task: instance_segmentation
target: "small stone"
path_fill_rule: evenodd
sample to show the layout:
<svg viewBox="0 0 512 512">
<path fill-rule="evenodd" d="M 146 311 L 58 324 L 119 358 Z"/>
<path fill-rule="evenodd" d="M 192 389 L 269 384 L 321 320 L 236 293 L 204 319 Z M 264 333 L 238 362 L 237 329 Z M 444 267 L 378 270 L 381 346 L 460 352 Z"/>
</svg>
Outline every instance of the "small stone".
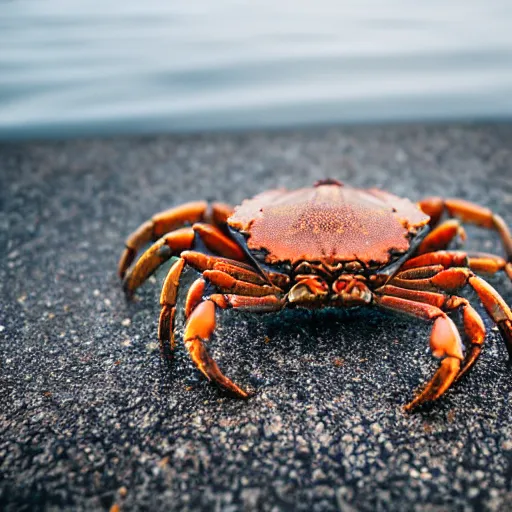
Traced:
<svg viewBox="0 0 512 512">
<path fill-rule="evenodd" d="M 370 427 L 373 433 L 373 434 L 377 435 L 381 433 L 382 433 L 383 430 L 380 424 L 376 423 L 373 423 Z"/>
<path fill-rule="evenodd" d="M 252 511 L 256 511 L 260 507 L 258 507 L 261 495 L 261 490 L 257 488 L 250 488 L 242 490 L 241 494 L 241 498 L 243 502 L 244 506 L 244 510 Z"/>
<path fill-rule="evenodd" d="M 468 496 L 470 499 L 474 498 L 478 495 L 480 491 L 479 488 L 475 487 L 470 487 L 468 491 Z"/>
<path fill-rule="evenodd" d="M 503 441 L 502 445 L 502 449 L 505 450 L 512 450 L 512 441 L 510 440 L 505 440 L 507 441 Z"/>
<path fill-rule="evenodd" d="M 319 422 L 315 427 L 315 432 L 317 435 L 321 434 L 324 430 L 325 427 L 323 422 Z"/>
<path fill-rule="evenodd" d="M 159 344 L 155 342 L 150 342 L 146 344 L 146 349 L 148 352 L 152 352 L 156 351 L 159 347 Z"/>
<path fill-rule="evenodd" d="M 264 433 L 265 437 L 269 438 L 275 435 L 276 436 L 281 432 L 282 428 L 282 421 L 280 416 L 275 416 L 271 423 L 265 424 L 264 427 Z"/>
<path fill-rule="evenodd" d="M 313 482 L 317 483 L 323 481 L 324 481 L 328 478 L 327 477 L 323 471 L 319 468 L 318 468 L 314 470 L 312 474 L 312 478 Z"/>
<path fill-rule="evenodd" d="M 130 318 L 126 318 L 122 320 L 121 323 L 124 327 L 126 327 L 130 326 L 131 322 L 131 319 Z"/>
</svg>

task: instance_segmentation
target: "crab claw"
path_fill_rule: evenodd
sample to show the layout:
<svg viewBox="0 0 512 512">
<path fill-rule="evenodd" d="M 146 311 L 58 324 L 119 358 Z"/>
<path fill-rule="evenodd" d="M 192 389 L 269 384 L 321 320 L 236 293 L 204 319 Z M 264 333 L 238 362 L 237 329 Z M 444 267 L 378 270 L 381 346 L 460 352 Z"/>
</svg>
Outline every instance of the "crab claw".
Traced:
<svg viewBox="0 0 512 512">
<path fill-rule="evenodd" d="M 249 398 L 250 394 L 241 388 L 224 375 L 213 358 L 209 355 L 204 342 L 210 338 L 215 328 L 215 303 L 210 300 L 206 300 L 198 305 L 191 314 L 188 320 L 184 336 L 184 342 L 192 360 L 201 373 L 209 380 L 213 382 L 226 391 L 239 398 Z"/>
</svg>

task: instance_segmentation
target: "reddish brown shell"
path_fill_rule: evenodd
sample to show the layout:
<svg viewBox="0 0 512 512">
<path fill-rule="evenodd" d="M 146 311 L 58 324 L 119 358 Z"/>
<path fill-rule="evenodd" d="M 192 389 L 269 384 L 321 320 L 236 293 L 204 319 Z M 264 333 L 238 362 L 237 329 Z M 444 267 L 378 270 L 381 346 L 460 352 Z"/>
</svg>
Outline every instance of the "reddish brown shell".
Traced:
<svg viewBox="0 0 512 512">
<path fill-rule="evenodd" d="M 429 217 L 410 201 L 376 189 L 357 189 L 327 180 L 314 187 L 290 191 L 283 189 L 265 192 L 243 202 L 228 220 L 229 225 L 247 235 L 247 246 L 251 251 L 263 250 L 266 254 L 266 261 L 271 264 L 289 262 L 293 265 L 300 261 L 319 261 L 331 264 L 343 261 L 359 260 L 365 263 L 384 265 L 391 261 L 391 252 L 404 252 L 408 250 L 411 238 L 419 228 L 428 223 Z"/>
</svg>

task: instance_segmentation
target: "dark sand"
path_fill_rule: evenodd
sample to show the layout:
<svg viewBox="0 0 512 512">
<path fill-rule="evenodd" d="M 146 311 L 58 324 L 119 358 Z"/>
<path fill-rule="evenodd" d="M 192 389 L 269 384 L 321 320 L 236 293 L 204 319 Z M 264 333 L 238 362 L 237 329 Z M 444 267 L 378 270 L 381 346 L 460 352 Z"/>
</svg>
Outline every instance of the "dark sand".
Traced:
<svg viewBox="0 0 512 512">
<path fill-rule="evenodd" d="M 400 408 L 436 367 L 428 351 L 428 325 L 371 311 L 304 313 L 291 312 L 263 317 L 225 313 L 211 350 L 227 374 L 258 393 L 248 402 L 229 399 L 198 376 L 181 347 L 171 365 L 161 361 L 156 337 L 159 291 L 165 268 L 140 290 L 138 302 L 126 302 L 114 270 L 126 235 L 154 212 L 191 199 L 208 198 L 235 203 L 257 192 L 277 186 L 299 187 L 329 175 L 358 186 L 378 186 L 414 199 L 433 194 L 457 196 L 491 206 L 512 224 L 512 126 L 508 125 L 468 126 L 391 126 L 232 135 L 176 136 L 11 144 L 0 146 L 0 510 L 103 510 L 117 503 L 124 510 L 395 510 L 510 510 L 512 499 L 512 370 L 499 334 L 485 315 L 488 337 L 484 355 L 471 375 L 436 405 L 406 416 Z M 501 252 L 494 234 L 470 228 L 470 248 Z M 512 304 L 512 287 L 502 274 L 490 280 Z"/>
</svg>

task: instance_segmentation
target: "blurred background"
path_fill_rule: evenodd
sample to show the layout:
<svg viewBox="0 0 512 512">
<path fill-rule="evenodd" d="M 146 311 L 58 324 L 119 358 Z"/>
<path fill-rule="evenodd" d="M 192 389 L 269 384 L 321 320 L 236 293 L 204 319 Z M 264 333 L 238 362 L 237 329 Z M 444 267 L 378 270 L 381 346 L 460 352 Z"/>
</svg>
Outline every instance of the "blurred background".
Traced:
<svg viewBox="0 0 512 512">
<path fill-rule="evenodd" d="M 426 4 L 404 0 L 342 2 L 327 0 L 285 2 L 277 0 L 241 1 L 190 0 L 181 3 L 164 0 L 1 0 L 0 5 L 0 138 L 59 137 L 74 135 L 276 127 L 330 123 L 409 120 L 504 119 L 512 116 L 512 2 L 508 0 L 432 0 Z"/>
</svg>

